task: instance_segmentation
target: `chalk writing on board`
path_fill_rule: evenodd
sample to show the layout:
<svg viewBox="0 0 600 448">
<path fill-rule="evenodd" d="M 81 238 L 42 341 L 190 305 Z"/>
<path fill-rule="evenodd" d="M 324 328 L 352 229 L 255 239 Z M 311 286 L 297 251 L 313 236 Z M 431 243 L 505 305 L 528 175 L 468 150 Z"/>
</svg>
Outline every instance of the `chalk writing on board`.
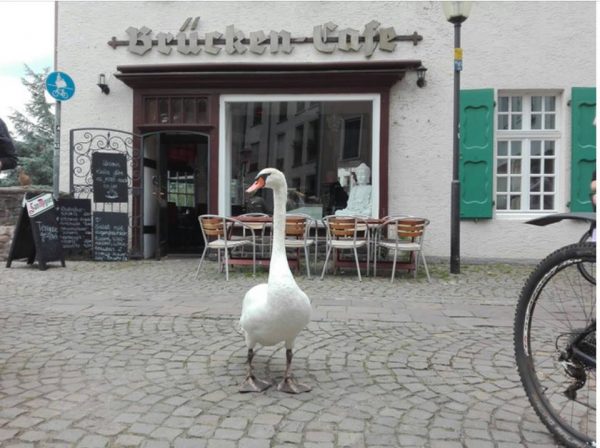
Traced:
<svg viewBox="0 0 600 448">
<path fill-rule="evenodd" d="M 91 201 L 88 199 L 79 199 L 65 198 L 59 200 L 59 217 L 61 241 L 65 252 L 68 255 L 84 256 L 88 257 L 91 255 L 92 243 Z"/>
<path fill-rule="evenodd" d="M 127 260 L 128 238 L 128 217 L 126 213 L 94 212 L 93 243 L 94 259 L 100 261 L 120 261 Z"/>
<path fill-rule="evenodd" d="M 38 230 L 42 244 L 58 241 L 59 237 L 58 227 L 55 225 L 49 225 L 42 222 L 36 222 L 37 226 L 38 226 Z"/>
<path fill-rule="evenodd" d="M 123 154 L 103 153 L 97 152 L 92 155 L 92 172 L 94 191 L 94 200 L 97 202 L 127 202 L 127 191 L 128 185 L 126 156 Z"/>
</svg>

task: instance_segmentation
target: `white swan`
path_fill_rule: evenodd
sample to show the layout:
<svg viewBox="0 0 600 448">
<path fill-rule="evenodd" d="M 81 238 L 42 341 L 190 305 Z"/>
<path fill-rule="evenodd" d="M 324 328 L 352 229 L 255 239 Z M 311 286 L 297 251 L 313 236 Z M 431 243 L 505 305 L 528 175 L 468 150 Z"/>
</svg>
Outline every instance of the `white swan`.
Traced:
<svg viewBox="0 0 600 448">
<path fill-rule="evenodd" d="M 243 302 L 240 324 L 245 334 L 246 344 L 248 348 L 248 370 L 246 378 L 240 388 L 240 392 L 260 392 L 269 387 L 272 383 L 256 378 L 253 373 L 252 361 L 256 344 L 264 346 L 272 346 L 285 341 L 286 353 L 286 368 L 283 380 L 278 386 L 278 390 L 289 393 L 298 393 L 310 391 L 311 387 L 295 382 L 292 377 L 291 371 L 292 351 L 295 339 L 299 333 L 310 321 L 311 307 L 309 299 L 296 283 L 289 267 L 284 243 L 285 239 L 287 184 L 284 174 L 274 168 L 266 168 L 259 173 L 254 182 L 246 191 L 250 193 L 262 188 L 272 188 L 274 198 L 272 246 L 268 283 L 255 286 L 246 293 Z"/>
</svg>

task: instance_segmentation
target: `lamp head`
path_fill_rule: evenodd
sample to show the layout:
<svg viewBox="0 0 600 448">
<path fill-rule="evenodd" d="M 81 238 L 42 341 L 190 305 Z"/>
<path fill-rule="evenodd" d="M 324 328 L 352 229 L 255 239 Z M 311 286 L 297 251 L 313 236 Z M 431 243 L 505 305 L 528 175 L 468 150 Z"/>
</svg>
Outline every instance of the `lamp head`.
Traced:
<svg viewBox="0 0 600 448">
<path fill-rule="evenodd" d="M 472 2 L 468 1 L 443 1 L 442 4 L 445 16 L 448 21 L 455 24 L 464 22 L 468 17 L 470 13 Z"/>
</svg>

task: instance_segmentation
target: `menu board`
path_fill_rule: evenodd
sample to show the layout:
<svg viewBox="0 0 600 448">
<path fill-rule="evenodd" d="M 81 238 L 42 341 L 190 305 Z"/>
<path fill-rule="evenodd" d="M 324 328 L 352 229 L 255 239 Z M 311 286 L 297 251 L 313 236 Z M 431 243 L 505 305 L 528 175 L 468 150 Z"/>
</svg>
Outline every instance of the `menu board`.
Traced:
<svg viewBox="0 0 600 448">
<path fill-rule="evenodd" d="M 94 202 L 119 203 L 128 201 L 128 189 L 127 164 L 126 155 L 122 154 L 99 152 L 92 153 L 92 165 L 91 163 L 93 188 Z"/>
<path fill-rule="evenodd" d="M 91 258 L 92 244 L 91 200 L 87 199 L 77 199 L 65 198 L 59 200 L 58 216 L 61 232 L 61 242 L 63 247 L 64 253 L 67 258 Z"/>
<path fill-rule="evenodd" d="M 60 238 L 60 230 L 57 218 L 57 211 L 51 194 L 45 193 L 32 197 L 29 193 L 24 197 L 23 207 L 16 226 L 6 266 L 10 267 L 13 259 L 26 258 L 29 265 L 37 259 L 39 268 L 44 271 L 47 267 L 46 263 L 52 261 L 61 261 L 62 266 L 65 266 L 62 246 Z"/>
<path fill-rule="evenodd" d="M 93 217 L 93 256 L 95 261 L 125 261 L 128 257 L 128 217 L 127 213 L 102 212 L 94 212 Z"/>
</svg>

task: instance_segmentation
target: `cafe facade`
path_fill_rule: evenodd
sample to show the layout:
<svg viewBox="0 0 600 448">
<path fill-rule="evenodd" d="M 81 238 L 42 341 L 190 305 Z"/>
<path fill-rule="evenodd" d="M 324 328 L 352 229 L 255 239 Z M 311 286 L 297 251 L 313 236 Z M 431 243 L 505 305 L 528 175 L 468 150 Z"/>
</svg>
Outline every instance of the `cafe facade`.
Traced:
<svg viewBox="0 0 600 448">
<path fill-rule="evenodd" d="M 454 26 L 446 20 L 440 2 L 60 2 L 56 2 L 56 41 L 55 70 L 68 74 L 76 85 L 73 97 L 60 103 L 60 190 L 78 198 L 90 198 L 93 213 L 117 213 L 127 217 L 129 256 L 148 258 L 183 252 L 199 252 L 200 236 L 196 217 L 204 212 L 232 216 L 250 212 L 272 212 L 271 195 L 248 196 L 244 191 L 263 167 L 279 168 L 288 178 L 288 209 L 320 218 L 344 207 L 344 199 L 356 181 L 355 170 L 361 163 L 370 167 L 371 217 L 410 214 L 430 219 L 425 249 L 428 257 L 448 258 L 450 250 L 450 206 L 453 163 L 454 67 L 461 68 L 461 144 L 459 156 L 461 191 L 461 256 L 465 259 L 534 259 L 577 239 L 586 228 L 568 223 L 541 229 L 524 224 L 528 219 L 551 213 L 591 210 L 588 187 L 595 167 L 596 4 L 592 2 L 473 2 L 471 13 L 461 27 L 462 53 L 454 50 Z M 108 187 L 98 176 L 114 181 L 112 166 L 123 175 L 122 189 Z"/>
</svg>

